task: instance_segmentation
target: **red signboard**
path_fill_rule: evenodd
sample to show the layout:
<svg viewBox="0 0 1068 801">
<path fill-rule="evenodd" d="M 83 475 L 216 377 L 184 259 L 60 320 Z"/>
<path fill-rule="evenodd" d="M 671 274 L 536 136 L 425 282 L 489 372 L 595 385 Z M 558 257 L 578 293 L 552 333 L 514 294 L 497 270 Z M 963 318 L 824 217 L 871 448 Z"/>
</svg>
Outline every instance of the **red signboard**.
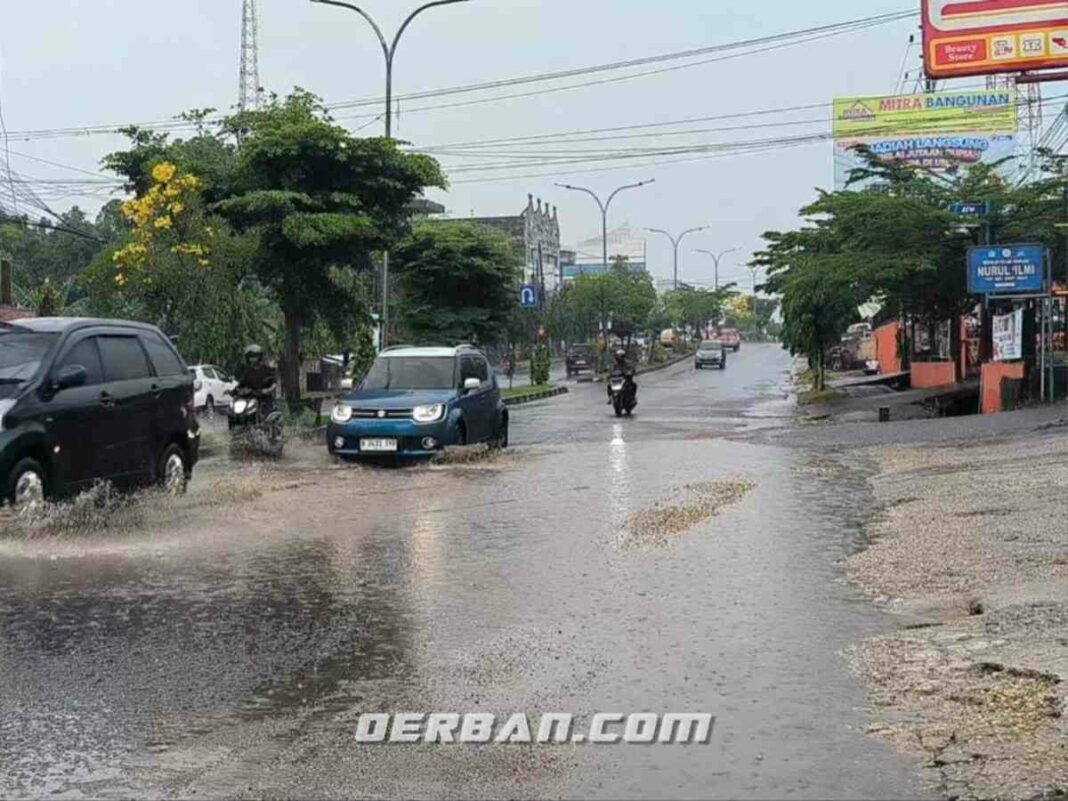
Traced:
<svg viewBox="0 0 1068 801">
<path fill-rule="evenodd" d="M 933 79 L 1054 68 L 1068 67 L 1068 0 L 923 0 L 924 60 L 927 75 Z"/>
</svg>

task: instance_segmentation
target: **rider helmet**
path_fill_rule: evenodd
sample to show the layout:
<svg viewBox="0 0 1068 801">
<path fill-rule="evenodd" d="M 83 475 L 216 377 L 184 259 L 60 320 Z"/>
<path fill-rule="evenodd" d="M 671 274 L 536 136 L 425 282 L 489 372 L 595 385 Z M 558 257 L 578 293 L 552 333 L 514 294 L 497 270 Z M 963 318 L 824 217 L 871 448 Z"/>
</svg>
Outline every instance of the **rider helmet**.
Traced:
<svg viewBox="0 0 1068 801">
<path fill-rule="evenodd" d="M 258 363 L 263 361 L 264 355 L 263 349 L 258 344 L 251 344 L 245 349 L 244 358 L 246 363 L 253 364 Z"/>
</svg>

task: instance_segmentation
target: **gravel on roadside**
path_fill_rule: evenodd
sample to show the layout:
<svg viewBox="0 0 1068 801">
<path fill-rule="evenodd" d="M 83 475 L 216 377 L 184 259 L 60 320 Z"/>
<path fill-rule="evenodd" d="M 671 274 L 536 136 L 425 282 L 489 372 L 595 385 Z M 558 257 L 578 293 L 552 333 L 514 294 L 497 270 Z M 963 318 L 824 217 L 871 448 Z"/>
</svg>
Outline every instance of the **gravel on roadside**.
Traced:
<svg viewBox="0 0 1068 801">
<path fill-rule="evenodd" d="M 869 451 L 879 470 L 871 480 L 877 509 L 870 527 L 871 547 L 847 559 L 846 571 L 884 607 L 905 616 L 908 624 L 897 632 L 871 639 L 856 647 L 850 657 L 869 683 L 871 732 L 925 758 L 934 783 L 947 798 L 1036 798 L 1068 795 L 1068 726 L 1064 717 L 1068 684 L 1068 437 L 1060 425 L 999 438 L 906 446 L 879 446 Z"/>
</svg>

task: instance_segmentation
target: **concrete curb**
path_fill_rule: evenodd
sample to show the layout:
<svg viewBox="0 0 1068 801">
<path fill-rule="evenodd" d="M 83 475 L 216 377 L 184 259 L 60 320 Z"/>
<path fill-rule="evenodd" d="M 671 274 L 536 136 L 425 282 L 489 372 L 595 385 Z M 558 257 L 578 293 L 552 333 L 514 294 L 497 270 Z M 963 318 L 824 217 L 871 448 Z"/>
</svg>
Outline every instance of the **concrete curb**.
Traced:
<svg viewBox="0 0 1068 801">
<path fill-rule="evenodd" d="M 552 390 L 529 393 L 504 399 L 505 406 L 515 406 L 563 395 L 569 392 L 568 387 L 558 387 Z"/>
<path fill-rule="evenodd" d="M 693 358 L 696 351 L 690 351 L 679 357 L 657 365 L 647 366 L 636 371 L 636 375 L 640 375 L 657 371 L 662 370 Z"/>
</svg>

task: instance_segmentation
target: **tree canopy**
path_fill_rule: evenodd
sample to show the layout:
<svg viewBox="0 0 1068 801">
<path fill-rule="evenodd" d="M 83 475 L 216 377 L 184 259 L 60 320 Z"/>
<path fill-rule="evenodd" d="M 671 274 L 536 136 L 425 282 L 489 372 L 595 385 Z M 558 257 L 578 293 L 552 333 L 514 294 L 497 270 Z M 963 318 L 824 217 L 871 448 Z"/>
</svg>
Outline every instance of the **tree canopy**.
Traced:
<svg viewBox="0 0 1068 801">
<path fill-rule="evenodd" d="M 1056 249 L 1064 246 L 1054 224 L 1063 218 L 1064 166 L 1056 160 L 1047 158 L 1037 179 L 1021 185 L 1003 179 L 1000 165 L 980 165 L 946 176 L 880 160 L 867 153 L 867 167 L 854 171 L 851 181 L 866 181 L 868 189 L 821 192 L 816 201 L 800 210 L 806 224 L 792 231 L 765 233 L 766 247 L 752 263 L 767 268 L 766 292 L 783 295 L 783 344 L 794 353 L 806 355 L 812 364 L 821 366 L 825 350 L 838 342 L 848 325 L 857 320 L 857 306 L 875 298 L 893 311 L 926 321 L 950 320 L 974 306 L 976 299 L 967 293 L 965 264 L 967 248 L 981 243 L 988 234 L 992 241 L 1040 241 Z M 988 202 L 990 213 L 972 225 L 950 212 L 951 202 Z"/>
<path fill-rule="evenodd" d="M 242 140 L 226 196 L 212 206 L 239 231 L 255 232 L 259 244 L 254 262 L 258 281 L 278 299 L 285 321 L 285 348 L 283 360 L 283 384 L 288 400 L 298 400 L 302 329 L 321 321 L 337 331 L 355 330 L 368 314 L 351 273 L 372 267 L 372 253 L 394 246 L 408 232 L 410 203 L 428 186 L 443 187 L 446 182 L 436 162 L 428 156 L 406 154 L 390 139 L 358 139 L 332 121 L 318 99 L 301 89 L 282 100 L 276 100 L 263 109 L 239 114 L 230 119 L 226 127 Z"/>
<path fill-rule="evenodd" d="M 405 336 L 417 342 L 494 344 L 505 338 L 510 314 L 517 304 L 519 275 L 512 242 L 503 234 L 471 222 L 423 222 L 393 251 L 393 267 L 398 278 L 400 321 Z"/>
</svg>

